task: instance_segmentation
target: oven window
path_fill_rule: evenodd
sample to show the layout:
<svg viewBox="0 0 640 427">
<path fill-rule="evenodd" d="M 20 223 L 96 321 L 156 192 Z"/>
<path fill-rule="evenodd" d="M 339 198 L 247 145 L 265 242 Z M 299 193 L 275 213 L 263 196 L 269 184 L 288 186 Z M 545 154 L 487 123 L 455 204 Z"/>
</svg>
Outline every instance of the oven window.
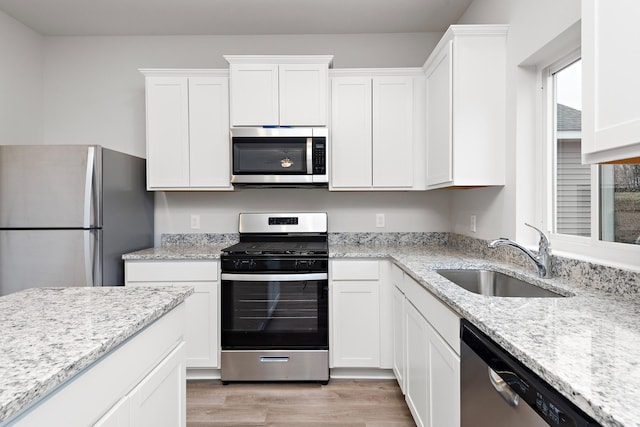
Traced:
<svg viewBox="0 0 640 427">
<path fill-rule="evenodd" d="M 328 286 L 326 280 L 288 281 L 242 281 L 224 280 L 222 284 L 222 348 L 227 349 L 286 348 L 291 349 L 328 348 Z"/>
<path fill-rule="evenodd" d="M 307 174 L 306 150 L 307 150 L 306 138 L 295 138 L 289 137 L 285 140 L 272 140 L 268 138 L 233 138 L 233 174 Z"/>
</svg>

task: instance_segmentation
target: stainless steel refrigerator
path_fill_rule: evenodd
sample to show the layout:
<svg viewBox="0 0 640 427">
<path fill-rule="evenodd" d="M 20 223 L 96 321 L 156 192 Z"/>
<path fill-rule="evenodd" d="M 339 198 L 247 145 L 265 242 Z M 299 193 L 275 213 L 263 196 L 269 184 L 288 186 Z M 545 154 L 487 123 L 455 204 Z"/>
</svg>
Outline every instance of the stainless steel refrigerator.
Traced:
<svg viewBox="0 0 640 427">
<path fill-rule="evenodd" d="M 125 281 L 121 254 L 153 246 L 153 193 L 146 192 L 144 159 L 96 146 L 87 145 L 41 146 L 0 146 L 0 296 L 33 287 L 122 285 Z"/>
</svg>

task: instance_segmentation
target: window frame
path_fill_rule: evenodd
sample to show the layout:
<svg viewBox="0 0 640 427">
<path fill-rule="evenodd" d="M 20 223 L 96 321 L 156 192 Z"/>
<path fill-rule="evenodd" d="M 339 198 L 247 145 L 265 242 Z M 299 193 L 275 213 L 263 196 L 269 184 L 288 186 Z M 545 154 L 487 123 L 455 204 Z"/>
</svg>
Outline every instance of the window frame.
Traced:
<svg viewBox="0 0 640 427">
<path fill-rule="evenodd" d="M 538 161 L 542 163 L 536 169 L 538 173 L 536 183 L 541 186 L 538 192 L 538 211 L 536 215 L 543 226 L 548 232 L 553 254 L 640 272 L 640 245 L 605 241 L 600 240 L 601 210 L 600 201 L 600 165 L 591 165 L 591 236 L 587 237 L 555 233 L 555 217 L 556 155 L 555 151 L 557 143 L 554 126 L 556 117 L 555 90 L 553 83 L 553 75 L 581 58 L 581 48 L 575 46 L 554 57 L 553 60 L 538 64 L 537 69 L 537 84 L 539 96 L 539 138 L 537 138 Z"/>
</svg>

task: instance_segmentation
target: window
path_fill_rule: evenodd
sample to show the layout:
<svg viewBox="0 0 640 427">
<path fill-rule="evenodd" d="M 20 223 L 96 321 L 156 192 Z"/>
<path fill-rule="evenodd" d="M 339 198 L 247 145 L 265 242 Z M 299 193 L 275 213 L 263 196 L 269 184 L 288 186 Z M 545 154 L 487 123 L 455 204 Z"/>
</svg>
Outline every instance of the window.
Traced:
<svg viewBox="0 0 640 427">
<path fill-rule="evenodd" d="M 604 165 L 600 167 L 600 239 L 605 241 L 634 244 L 640 245 L 640 164 L 620 164 L 618 165 Z"/>
<path fill-rule="evenodd" d="M 583 251 L 591 258 L 607 258 L 615 263 L 621 256 L 627 260 L 620 263 L 637 265 L 640 252 L 640 164 L 592 165 L 583 165 L 581 159 L 581 61 L 578 53 L 573 53 L 543 70 L 542 75 L 546 105 L 547 165 L 548 175 L 545 222 L 550 232 L 553 247 L 572 252 Z"/>
<path fill-rule="evenodd" d="M 591 231 L 591 166 L 581 164 L 581 63 L 579 59 L 574 62 L 552 73 L 554 96 L 555 121 L 554 128 L 555 132 L 554 163 L 555 178 L 554 185 L 554 229 L 556 233 L 569 235 L 590 237 Z"/>
</svg>

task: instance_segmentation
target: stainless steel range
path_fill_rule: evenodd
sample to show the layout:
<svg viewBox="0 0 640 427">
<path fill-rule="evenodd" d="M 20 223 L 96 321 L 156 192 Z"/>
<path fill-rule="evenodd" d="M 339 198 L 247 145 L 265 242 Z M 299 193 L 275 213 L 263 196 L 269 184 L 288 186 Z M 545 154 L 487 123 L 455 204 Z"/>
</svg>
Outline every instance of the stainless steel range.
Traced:
<svg viewBox="0 0 640 427">
<path fill-rule="evenodd" d="M 241 381 L 317 381 L 325 383 L 329 380 L 328 345 L 328 246 L 326 213 L 242 213 L 239 218 L 240 243 L 222 250 L 221 325 L 221 378 L 222 382 Z"/>
</svg>

